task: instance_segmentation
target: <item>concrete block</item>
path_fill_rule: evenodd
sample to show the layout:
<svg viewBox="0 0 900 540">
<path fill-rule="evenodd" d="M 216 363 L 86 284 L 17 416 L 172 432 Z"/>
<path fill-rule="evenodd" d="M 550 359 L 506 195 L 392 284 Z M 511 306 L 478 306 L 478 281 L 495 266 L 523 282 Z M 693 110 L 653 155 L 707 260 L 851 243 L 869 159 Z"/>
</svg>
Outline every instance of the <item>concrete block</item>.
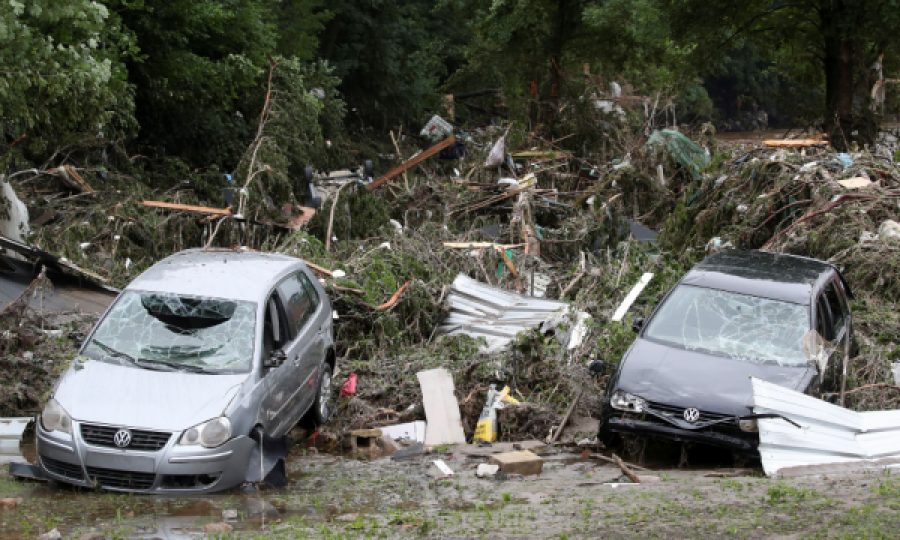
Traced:
<svg viewBox="0 0 900 540">
<path fill-rule="evenodd" d="M 382 435 L 381 429 L 361 429 L 351 431 L 345 436 L 344 446 L 349 449 L 351 453 L 377 453 L 380 449 L 378 442 Z"/>
<path fill-rule="evenodd" d="M 525 450 L 521 451 L 511 452 L 491 456 L 489 463 L 499 465 L 501 471 L 506 474 L 532 475 L 541 474 L 543 463 L 543 459 L 530 451 Z"/>
</svg>

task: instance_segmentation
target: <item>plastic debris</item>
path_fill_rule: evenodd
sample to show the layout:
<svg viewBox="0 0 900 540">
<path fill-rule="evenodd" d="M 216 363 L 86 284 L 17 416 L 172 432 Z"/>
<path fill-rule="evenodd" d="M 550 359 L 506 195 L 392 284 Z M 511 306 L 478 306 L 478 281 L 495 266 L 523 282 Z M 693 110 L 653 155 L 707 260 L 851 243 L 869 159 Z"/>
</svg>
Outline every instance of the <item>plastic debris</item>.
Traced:
<svg viewBox="0 0 900 540">
<path fill-rule="evenodd" d="M 351 373 L 349 376 L 347 381 L 342 384 L 340 392 L 340 397 L 346 397 L 351 396 L 356 394 L 357 379 L 357 375 L 355 373 Z"/>
</svg>

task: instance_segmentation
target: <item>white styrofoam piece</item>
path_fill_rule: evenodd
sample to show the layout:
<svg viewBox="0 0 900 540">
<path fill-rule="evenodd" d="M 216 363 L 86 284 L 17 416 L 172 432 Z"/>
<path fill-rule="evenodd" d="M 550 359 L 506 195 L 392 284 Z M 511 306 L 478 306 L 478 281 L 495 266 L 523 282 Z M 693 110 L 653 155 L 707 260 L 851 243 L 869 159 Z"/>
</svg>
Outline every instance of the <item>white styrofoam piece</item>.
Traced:
<svg viewBox="0 0 900 540">
<path fill-rule="evenodd" d="M 427 425 L 425 421 L 415 421 L 407 423 L 389 426 L 383 426 L 379 428 L 383 434 L 387 435 L 397 441 L 406 439 L 424 443 Z"/>
</svg>

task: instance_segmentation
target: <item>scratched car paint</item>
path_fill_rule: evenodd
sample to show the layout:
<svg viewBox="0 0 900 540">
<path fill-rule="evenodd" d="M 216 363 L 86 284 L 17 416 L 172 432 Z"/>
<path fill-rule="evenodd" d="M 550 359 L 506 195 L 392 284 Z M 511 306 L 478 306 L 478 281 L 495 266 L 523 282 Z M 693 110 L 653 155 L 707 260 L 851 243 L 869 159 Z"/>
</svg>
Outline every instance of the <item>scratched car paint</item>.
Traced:
<svg viewBox="0 0 900 540">
<path fill-rule="evenodd" d="M 144 272 L 123 291 L 87 337 L 77 357 L 55 385 L 51 398 L 36 423 L 36 443 L 40 466 L 49 478 L 76 485 L 114 490 L 172 494 L 220 491 L 248 481 L 258 481 L 282 467 L 288 431 L 300 420 L 323 424 L 329 417 L 334 356 L 331 303 L 317 279 L 301 260 L 281 255 L 225 250 L 189 250 L 169 257 Z"/>
</svg>

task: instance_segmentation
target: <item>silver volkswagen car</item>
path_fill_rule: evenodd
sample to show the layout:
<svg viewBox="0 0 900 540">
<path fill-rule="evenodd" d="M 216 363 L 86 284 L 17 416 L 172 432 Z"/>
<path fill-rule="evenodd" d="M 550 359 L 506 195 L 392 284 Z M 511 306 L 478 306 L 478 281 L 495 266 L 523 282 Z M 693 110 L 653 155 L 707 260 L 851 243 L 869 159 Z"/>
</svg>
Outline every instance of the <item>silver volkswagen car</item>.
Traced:
<svg viewBox="0 0 900 540">
<path fill-rule="evenodd" d="M 286 441 L 288 431 L 302 419 L 323 424 L 329 417 L 334 357 L 331 304 L 321 285 L 301 260 L 282 255 L 224 250 L 187 250 L 164 259 L 140 275 L 119 296 L 90 333 L 76 358 L 54 387 L 51 397 L 35 425 L 40 468 L 52 479 L 84 487 L 100 487 L 111 490 L 174 494 L 213 492 L 262 479 L 272 467 L 264 442 Z"/>
</svg>

